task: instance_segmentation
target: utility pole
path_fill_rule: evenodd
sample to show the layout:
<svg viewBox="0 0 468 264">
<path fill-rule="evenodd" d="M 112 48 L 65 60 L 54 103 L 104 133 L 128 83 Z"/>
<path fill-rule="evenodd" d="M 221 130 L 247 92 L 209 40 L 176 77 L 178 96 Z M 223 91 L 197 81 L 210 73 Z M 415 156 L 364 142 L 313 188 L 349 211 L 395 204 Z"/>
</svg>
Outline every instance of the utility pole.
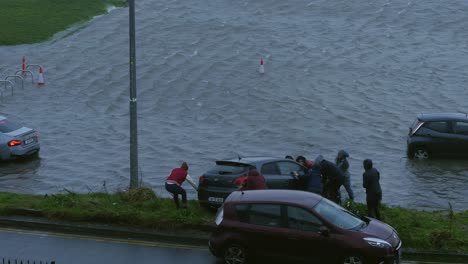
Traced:
<svg viewBox="0 0 468 264">
<path fill-rule="evenodd" d="M 136 85 L 136 68 L 135 35 L 135 0 L 128 0 L 129 8 L 129 38 L 130 42 L 129 45 L 130 49 L 129 51 L 130 59 L 129 63 L 130 87 L 130 189 L 138 187 L 138 145 L 137 122 L 137 108 Z"/>
</svg>

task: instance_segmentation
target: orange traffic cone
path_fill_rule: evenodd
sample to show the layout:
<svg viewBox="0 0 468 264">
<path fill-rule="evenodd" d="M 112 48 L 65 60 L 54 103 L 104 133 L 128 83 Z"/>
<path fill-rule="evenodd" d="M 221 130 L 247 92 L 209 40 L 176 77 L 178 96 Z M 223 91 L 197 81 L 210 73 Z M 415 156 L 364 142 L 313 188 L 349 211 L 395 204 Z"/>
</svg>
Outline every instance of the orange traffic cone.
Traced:
<svg viewBox="0 0 468 264">
<path fill-rule="evenodd" d="M 264 67 L 264 63 L 263 58 L 261 58 L 259 70 L 260 73 L 263 74 L 265 70 Z"/>
<path fill-rule="evenodd" d="M 42 67 L 39 67 L 39 75 L 37 85 L 40 86 L 44 85 L 45 84 L 44 82 L 43 71 Z"/>
</svg>

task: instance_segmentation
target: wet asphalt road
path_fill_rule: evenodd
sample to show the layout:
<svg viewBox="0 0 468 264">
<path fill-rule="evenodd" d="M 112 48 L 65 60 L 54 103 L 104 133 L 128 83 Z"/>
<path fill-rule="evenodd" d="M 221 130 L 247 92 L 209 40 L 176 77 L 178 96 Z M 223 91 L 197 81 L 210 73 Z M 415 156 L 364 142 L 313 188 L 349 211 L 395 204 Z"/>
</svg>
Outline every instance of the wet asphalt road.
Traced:
<svg viewBox="0 0 468 264">
<path fill-rule="evenodd" d="M 160 241 L 149 242 L 145 241 L 129 240 L 124 238 L 116 239 L 55 233 L 0 228 L 0 258 L 21 261 L 42 261 L 42 263 L 54 261 L 57 264 L 65 263 L 69 264 L 96 263 L 111 263 L 116 264 L 137 263 L 142 264 L 147 263 L 202 264 L 220 264 L 221 262 L 211 255 L 207 247 L 194 246 L 183 244 L 171 244 Z M 423 262 L 403 261 L 403 264 L 433 264 L 442 262 Z"/>
</svg>

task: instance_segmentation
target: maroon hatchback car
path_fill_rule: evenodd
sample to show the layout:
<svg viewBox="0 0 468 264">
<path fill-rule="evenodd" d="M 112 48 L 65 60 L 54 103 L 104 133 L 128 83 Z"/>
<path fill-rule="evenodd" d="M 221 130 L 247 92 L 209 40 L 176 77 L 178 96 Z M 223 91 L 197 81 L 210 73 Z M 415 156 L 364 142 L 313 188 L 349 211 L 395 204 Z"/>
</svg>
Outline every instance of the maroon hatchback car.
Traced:
<svg viewBox="0 0 468 264">
<path fill-rule="evenodd" d="M 255 259 L 255 263 L 271 257 L 275 259 L 286 258 L 288 263 L 292 261 L 306 261 L 310 263 L 342 263 L 391 264 L 400 263 L 402 243 L 397 233 L 391 226 L 375 219 L 357 216 L 336 204 L 318 195 L 308 192 L 292 190 L 256 190 L 252 191 L 237 191 L 230 194 L 218 211 L 215 221 L 217 227 L 209 241 L 209 247 L 212 254 L 223 259 L 226 264 L 241 264 Z"/>
</svg>

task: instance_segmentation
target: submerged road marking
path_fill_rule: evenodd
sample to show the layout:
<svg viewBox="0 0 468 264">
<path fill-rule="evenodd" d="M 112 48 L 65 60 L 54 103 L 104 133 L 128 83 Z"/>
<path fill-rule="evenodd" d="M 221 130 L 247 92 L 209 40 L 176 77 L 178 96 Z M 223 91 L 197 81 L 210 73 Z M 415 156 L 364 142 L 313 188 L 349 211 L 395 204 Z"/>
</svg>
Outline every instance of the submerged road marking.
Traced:
<svg viewBox="0 0 468 264">
<path fill-rule="evenodd" d="M 152 247 L 171 248 L 192 250 L 208 251 L 207 247 L 198 246 L 183 244 L 172 243 L 158 242 L 154 242 L 141 240 L 131 239 L 120 239 L 96 236 L 71 234 L 42 231 L 25 230 L 9 228 L 0 228 L 0 232 L 4 232 L 21 234 L 30 235 L 37 235 L 48 236 L 58 238 L 74 239 L 89 240 L 99 242 L 107 242 L 121 244 L 125 244 L 147 246 Z"/>
</svg>

